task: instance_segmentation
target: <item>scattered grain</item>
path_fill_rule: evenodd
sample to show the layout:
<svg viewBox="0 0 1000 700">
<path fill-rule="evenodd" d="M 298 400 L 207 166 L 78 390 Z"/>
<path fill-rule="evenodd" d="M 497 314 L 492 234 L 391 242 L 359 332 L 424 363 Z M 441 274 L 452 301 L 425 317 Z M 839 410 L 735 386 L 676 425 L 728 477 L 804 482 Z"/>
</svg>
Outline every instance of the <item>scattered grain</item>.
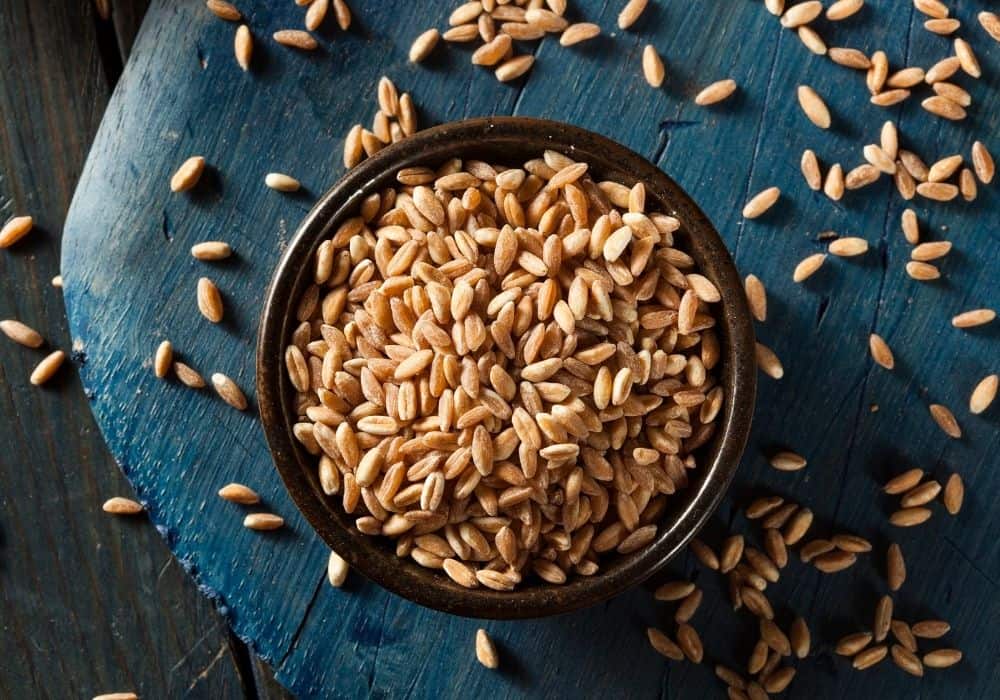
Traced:
<svg viewBox="0 0 1000 700">
<path fill-rule="evenodd" d="M 29 378 L 31 384 L 37 386 L 42 385 L 49 381 L 62 365 L 66 358 L 65 352 L 61 350 L 56 350 L 48 355 L 36 365 Z"/>
<path fill-rule="evenodd" d="M 475 648 L 477 660 L 484 666 L 491 669 L 495 669 L 499 667 L 499 656 L 495 644 L 484 628 L 477 629 L 475 640 Z"/>
<path fill-rule="evenodd" d="M 3 332 L 7 337 L 21 345 L 31 348 L 37 348 L 44 344 L 44 338 L 36 331 L 32 328 L 21 322 L 16 320 L 2 320 L 0 323 L 0 332 Z"/>
<path fill-rule="evenodd" d="M 284 520 L 281 516 L 270 513 L 253 513 L 245 516 L 243 522 L 244 527 L 252 530 L 265 531 L 276 530 L 284 526 Z"/>
<path fill-rule="evenodd" d="M 132 499 L 121 497 L 113 497 L 104 502 L 102 509 L 104 512 L 115 515 L 133 515 L 138 514 L 144 511 L 143 505 Z"/>
</svg>

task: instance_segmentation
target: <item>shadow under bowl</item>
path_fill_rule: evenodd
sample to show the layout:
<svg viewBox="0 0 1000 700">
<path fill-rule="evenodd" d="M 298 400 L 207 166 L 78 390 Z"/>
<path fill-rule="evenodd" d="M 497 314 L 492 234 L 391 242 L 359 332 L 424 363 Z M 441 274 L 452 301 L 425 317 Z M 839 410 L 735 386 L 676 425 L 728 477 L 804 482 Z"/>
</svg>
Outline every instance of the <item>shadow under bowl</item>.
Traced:
<svg viewBox="0 0 1000 700">
<path fill-rule="evenodd" d="M 445 612 L 479 618 L 511 619 L 549 616 L 597 604 L 644 580 L 671 560 L 698 531 L 718 505 L 736 471 L 748 437 L 754 404 L 756 373 L 754 333 L 741 282 L 722 239 L 700 209 L 676 183 L 640 155 L 600 135 L 559 122 L 519 117 L 490 117 L 450 123 L 424 130 L 375 154 L 350 171 L 320 199 L 301 224 L 277 266 L 264 304 L 257 347 L 257 392 L 263 426 L 276 465 L 293 500 L 317 533 L 355 569 L 385 588 L 416 603 Z M 589 164 L 594 180 L 613 180 L 630 186 L 640 180 L 646 184 L 647 210 L 675 215 L 683 226 L 674 236 L 721 293 L 717 327 L 721 356 L 716 372 L 726 394 L 715 435 L 697 451 L 698 467 L 689 473 L 690 485 L 671 496 L 654 542 L 629 555 L 605 554 L 596 576 L 573 576 L 561 586 L 528 578 L 513 592 L 463 588 L 438 572 L 395 555 L 395 541 L 361 534 L 342 508 L 339 498 L 325 496 L 319 484 L 315 458 L 307 453 L 293 436 L 295 392 L 284 369 L 283 352 L 296 325 L 295 308 L 302 293 L 312 282 L 315 249 L 349 216 L 356 214 L 364 197 L 396 184 L 395 175 L 401 168 L 421 166 L 435 167 L 452 158 L 477 159 L 514 165 L 539 156 L 548 148 Z"/>
</svg>

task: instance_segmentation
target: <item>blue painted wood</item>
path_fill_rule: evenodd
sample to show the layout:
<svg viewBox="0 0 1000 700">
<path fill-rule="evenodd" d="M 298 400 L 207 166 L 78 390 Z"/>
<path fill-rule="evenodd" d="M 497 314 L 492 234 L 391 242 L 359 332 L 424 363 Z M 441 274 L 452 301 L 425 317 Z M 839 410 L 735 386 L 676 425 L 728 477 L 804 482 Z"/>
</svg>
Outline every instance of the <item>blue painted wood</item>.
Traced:
<svg viewBox="0 0 1000 700">
<path fill-rule="evenodd" d="M 974 383 L 997 367 L 997 327 L 959 332 L 947 322 L 956 311 L 978 306 L 1000 307 L 997 187 L 984 187 L 976 204 L 914 202 L 927 238 L 955 241 L 940 283 L 914 283 L 902 271 L 910 250 L 897 229 L 903 204 L 886 180 L 834 203 L 807 189 L 797 169 L 803 147 L 852 168 L 886 117 L 899 120 L 904 143 L 929 159 L 967 150 L 977 133 L 999 152 L 997 77 L 965 81 L 976 100 L 969 121 L 953 126 L 924 113 L 916 101 L 887 111 L 869 105 L 862 76 L 811 54 L 755 2 L 655 3 L 633 32 L 612 31 L 620 3 L 578 0 L 575 17 L 600 23 L 608 34 L 593 44 L 565 50 L 549 38 L 536 45 L 537 64 L 527 78 L 507 86 L 469 65 L 465 46 L 442 47 L 421 67 L 406 63 L 408 43 L 428 22 L 428 8 L 399 0 L 356 7 L 357 25 L 347 34 L 324 30 L 321 51 L 308 56 L 273 45 L 269 33 L 301 22 L 293 3 L 242 2 L 258 41 L 252 73 L 243 75 L 232 62 L 232 27 L 207 16 L 199 2 L 154 2 L 83 176 L 67 225 L 64 267 L 73 335 L 87 362 L 80 369 L 109 444 L 181 560 L 225 611 L 237 633 L 277 667 L 278 677 L 301 696 L 378 697 L 699 697 L 722 690 L 709 665 L 667 664 L 647 647 L 643 627 L 670 624 L 671 611 L 640 588 L 591 610 L 544 621 L 486 624 L 502 648 L 503 671 L 490 673 L 475 663 L 470 646 L 478 623 L 417 608 L 356 578 L 341 592 L 324 584 L 325 548 L 296 513 L 273 469 L 253 413 L 238 414 L 211 396 L 154 380 L 147 364 L 158 341 L 169 336 L 185 360 L 204 372 L 224 371 L 251 388 L 257 304 L 282 246 L 315 197 L 339 178 L 342 137 L 353 123 L 371 121 L 373 88 L 383 72 L 415 96 L 424 124 L 475 115 L 511 113 L 562 119 L 602 132 L 648 155 L 687 188 L 720 228 L 742 271 L 760 275 L 770 291 L 770 316 L 758 333 L 785 361 L 783 381 L 762 380 L 754 435 L 735 488 L 705 534 L 715 545 L 728 529 L 753 532 L 740 511 L 753 495 L 774 490 L 809 506 L 817 513 L 816 535 L 852 530 L 875 540 L 878 551 L 847 572 L 827 577 L 795 561 L 771 594 L 783 623 L 802 613 L 812 626 L 816 651 L 798 667 L 793 696 L 984 697 L 1000 694 L 998 614 L 997 471 L 997 408 L 975 418 L 964 408 Z M 961 666 L 917 680 L 886 665 L 859 675 L 830 651 L 833 639 L 869 625 L 874 604 L 884 589 L 882 553 L 890 537 L 902 543 L 911 577 L 896 599 L 902 618 L 943 617 L 953 622 L 947 641 L 968 652 Z M 928 65 L 949 52 L 948 41 L 923 31 L 921 15 L 888 0 L 869 4 L 860 16 L 838 26 L 816 23 L 831 44 L 886 49 L 894 66 Z M 885 519 L 893 505 L 878 492 L 884 478 L 914 464 L 942 477 L 959 470 L 968 485 L 967 504 L 957 519 L 941 513 L 916 531 L 891 531 Z M 711 660 L 742 668 L 753 640 L 753 620 L 730 611 L 720 580 L 685 558 L 670 565 L 672 575 L 693 575 L 708 593 L 695 619 Z M 291 526 L 278 536 L 249 533 L 240 526 L 242 510 L 213 496 L 218 486 L 235 479 L 254 485 Z M 827 229 L 868 238 L 873 250 L 859 260 L 832 259 L 803 286 L 790 281 L 793 264 L 823 247 L 816 235 Z M 169 195 L 165 184 L 173 169 L 191 153 L 205 154 L 213 170 L 191 197 Z M 196 279 L 205 273 L 217 281 L 227 300 L 227 322 L 209 327 L 192 304 Z M 810 83 L 828 98 L 836 128 L 823 133 L 806 122 L 793 97 L 798 83 Z M 989 77 L 1000 72 L 999 48 L 974 29 L 976 7 L 956 7 Z M 732 75 L 742 87 L 733 100 L 709 109 L 695 107 L 690 99 L 705 83 Z M 239 253 L 230 264 L 209 267 L 186 256 L 192 242 L 223 238 Z M 786 193 L 774 211 L 754 222 L 738 216 L 746 196 L 776 183 Z M 641 46 L 653 42 L 667 59 L 665 89 L 652 91 L 640 77 Z M 788 445 L 808 456 L 810 467 L 796 474 L 774 472 L 762 458 L 766 447 Z M 926 403 L 950 404 L 966 432 L 961 441 L 948 440 L 930 421 Z M 891 374 L 872 365 L 866 339 L 874 329 L 894 347 L 899 367 Z M 288 171 L 303 180 L 308 194 L 290 198 L 262 187 L 268 170 Z"/>
</svg>

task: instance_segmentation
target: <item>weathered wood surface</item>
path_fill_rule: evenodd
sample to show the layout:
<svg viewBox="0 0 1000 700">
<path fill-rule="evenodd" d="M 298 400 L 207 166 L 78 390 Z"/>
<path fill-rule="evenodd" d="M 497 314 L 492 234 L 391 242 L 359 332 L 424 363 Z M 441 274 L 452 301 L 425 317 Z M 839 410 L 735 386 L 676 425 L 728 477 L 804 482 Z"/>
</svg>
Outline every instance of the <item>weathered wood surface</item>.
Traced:
<svg viewBox="0 0 1000 700">
<path fill-rule="evenodd" d="M 670 624 L 671 611 L 640 588 L 591 610 L 550 620 L 485 624 L 502 648 L 503 671 L 490 673 L 474 662 L 471 640 L 479 623 L 421 610 L 355 577 L 342 592 L 324 583 L 326 549 L 296 512 L 274 471 L 253 412 L 237 413 L 212 396 L 153 379 L 148 358 L 164 336 L 201 372 L 226 371 L 248 390 L 253 386 L 253 343 L 259 304 L 274 262 L 312 200 L 339 178 L 342 137 L 353 123 L 372 119 L 376 79 L 386 73 L 415 97 L 425 125 L 473 115 L 512 113 L 560 119 L 602 132 L 649 156 L 688 189 L 722 231 L 742 272 L 760 275 L 770 290 L 771 314 L 758 333 L 786 362 L 783 381 L 762 380 L 754 435 L 732 494 L 705 534 L 716 545 L 727 528 L 752 532 L 740 511 L 753 495 L 775 490 L 814 509 L 817 535 L 850 530 L 874 539 L 877 551 L 848 572 L 827 577 L 794 561 L 772 594 L 782 623 L 801 613 L 813 628 L 814 653 L 798 665 L 793 697 L 986 697 L 1000 693 L 998 602 L 997 407 L 976 418 L 964 408 L 974 383 L 997 368 L 997 326 L 963 333 L 948 324 L 953 313 L 976 306 L 1000 306 L 997 187 L 984 187 L 974 205 L 914 203 L 927 238 L 955 241 L 940 282 L 920 285 L 902 272 L 910 252 L 897 227 L 903 204 L 885 180 L 836 204 L 807 189 L 797 169 L 801 149 L 812 146 L 827 165 L 837 160 L 852 168 L 887 117 L 899 120 L 904 143 L 929 159 L 967 150 L 977 134 L 1000 152 L 999 48 L 975 25 L 976 8 L 953 3 L 988 77 L 966 81 L 975 101 L 970 120 L 953 126 L 925 114 L 915 100 L 887 111 L 868 104 L 862 76 L 812 55 L 757 2 L 655 3 L 632 32 L 611 31 L 621 2 L 573 2 L 575 18 L 598 22 L 607 34 L 592 44 L 565 50 L 550 38 L 536 46 L 537 64 L 527 78 L 507 86 L 469 65 L 467 47 L 442 47 L 421 67 L 405 61 L 411 39 L 430 23 L 446 24 L 423 4 L 404 2 L 355 3 L 355 24 L 347 35 L 324 27 L 320 51 L 304 55 L 270 42 L 273 30 L 301 25 L 301 11 L 291 3 L 241 2 L 257 41 L 252 72 L 244 75 L 232 60 L 233 27 L 207 15 L 200 2 L 154 2 L 84 173 L 68 223 L 64 264 L 73 338 L 89 360 L 80 370 L 108 443 L 180 559 L 227 611 L 235 631 L 277 667 L 278 678 L 302 696 L 354 697 L 697 697 L 722 691 L 709 665 L 668 664 L 646 645 L 644 627 Z M 888 664 L 860 674 L 830 651 L 839 635 L 867 627 L 883 583 L 883 551 L 890 537 L 902 543 L 911 576 L 897 599 L 899 617 L 946 617 L 954 628 L 945 641 L 967 651 L 960 667 L 912 679 Z M 816 23 L 831 44 L 886 49 L 894 66 L 929 65 L 950 51 L 947 40 L 925 33 L 919 12 L 885 0 L 840 26 Z M 969 487 L 965 508 L 957 519 L 938 512 L 931 523 L 912 531 L 892 531 L 885 520 L 893 504 L 878 492 L 884 478 L 916 463 L 939 477 L 958 470 Z M 694 575 L 709 593 L 695 619 L 711 660 L 742 668 L 752 642 L 753 621 L 730 610 L 719 580 L 686 558 L 668 567 L 673 574 Z M 252 484 L 290 524 L 280 535 L 252 533 L 241 528 L 242 510 L 213 496 L 230 479 Z M 825 247 L 816 236 L 827 229 L 868 238 L 873 250 L 860 260 L 833 259 L 806 285 L 792 284 L 791 269 L 798 260 Z M 808 125 L 795 102 L 795 85 L 806 82 L 826 96 L 837 124 L 828 134 Z M 215 328 L 200 318 L 193 302 L 196 279 L 206 273 L 220 285 L 227 302 L 227 321 Z M 170 196 L 166 181 L 180 162 L 199 152 L 213 167 L 191 196 Z M 731 75 L 742 86 L 734 100 L 710 109 L 696 108 L 690 98 L 706 83 Z M 746 196 L 775 183 L 787 193 L 772 213 L 752 223 L 738 216 Z M 189 245 L 209 238 L 230 240 L 239 254 L 227 265 L 207 266 L 188 257 Z M 668 77 L 663 91 L 649 89 L 640 75 L 643 44 L 654 43 L 665 57 Z M 787 445 L 809 457 L 810 467 L 796 474 L 777 473 L 765 464 L 765 449 Z M 931 423 L 926 406 L 931 401 L 952 406 L 966 434 L 950 441 Z M 895 348 L 898 366 L 891 374 L 872 365 L 866 338 L 875 329 Z M 263 175 L 274 169 L 300 177 L 308 193 L 292 198 L 263 188 Z"/>
<path fill-rule="evenodd" d="M 145 519 L 114 519 L 99 510 L 104 498 L 132 491 L 113 461 L 96 426 L 74 368 L 67 366 L 44 390 L 30 387 L 27 377 L 44 352 L 26 349 L 0 336 L 0 617 L 0 698 L 82 698 L 113 690 L 138 690 L 146 697 L 246 697 L 268 682 L 266 668 L 254 682 L 251 659 Z M 115 24 L 98 19 L 90 1 L 43 3 L 16 0 L 0 7 L 0 222 L 15 214 L 33 214 L 37 230 L 14 248 L 0 252 L 0 318 L 19 318 L 42 332 L 51 347 L 71 348 L 61 292 L 49 284 L 59 270 L 61 229 L 70 199 L 123 59 L 116 42 L 106 43 L 99 38 L 115 37 Z M 113 15 L 119 41 L 129 44 L 146 2 L 116 0 Z M 75 355 L 76 365 L 86 360 L 85 354 Z"/>
</svg>

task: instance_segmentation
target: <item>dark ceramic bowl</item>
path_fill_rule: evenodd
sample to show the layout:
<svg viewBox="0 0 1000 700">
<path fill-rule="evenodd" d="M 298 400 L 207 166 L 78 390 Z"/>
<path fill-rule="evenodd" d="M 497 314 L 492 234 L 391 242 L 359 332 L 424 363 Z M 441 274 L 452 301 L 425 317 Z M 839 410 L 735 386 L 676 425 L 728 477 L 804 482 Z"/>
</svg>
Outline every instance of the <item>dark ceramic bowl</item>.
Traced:
<svg viewBox="0 0 1000 700">
<path fill-rule="evenodd" d="M 295 503 L 321 537 L 354 568 L 383 587 L 421 605 L 456 614 L 486 618 L 527 618 L 553 615 L 596 604 L 645 579 L 667 563 L 694 536 L 720 502 L 736 470 L 748 436 L 755 396 L 755 338 L 740 280 L 722 240 L 704 214 L 675 182 L 638 154 L 602 136 L 566 124 L 535 119 L 494 117 L 467 120 L 430 128 L 385 149 L 353 169 L 318 202 L 300 226 L 277 267 L 265 302 L 257 349 L 257 393 L 265 432 L 275 463 Z M 691 485 L 672 496 L 655 542 L 634 554 L 606 556 L 599 574 L 590 577 L 576 576 L 560 587 L 528 579 L 513 593 L 460 587 L 444 575 L 395 556 L 393 540 L 362 535 L 341 508 L 340 499 L 324 496 L 317 479 L 316 458 L 307 454 L 292 436 L 294 391 L 284 370 L 283 350 L 295 325 L 294 309 L 302 291 L 311 283 L 314 252 L 344 218 L 356 212 L 365 196 L 395 183 L 395 172 L 407 166 L 436 166 L 455 156 L 516 165 L 540 155 L 546 149 L 554 149 L 589 164 L 595 179 L 610 179 L 629 185 L 640 179 L 646 183 L 648 209 L 677 215 L 683 226 L 677 237 L 722 294 L 719 334 L 722 355 L 718 370 L 727 396 L 714 437 L 698 451 L 699 467 L 691 472 Z"/>
</svg>

